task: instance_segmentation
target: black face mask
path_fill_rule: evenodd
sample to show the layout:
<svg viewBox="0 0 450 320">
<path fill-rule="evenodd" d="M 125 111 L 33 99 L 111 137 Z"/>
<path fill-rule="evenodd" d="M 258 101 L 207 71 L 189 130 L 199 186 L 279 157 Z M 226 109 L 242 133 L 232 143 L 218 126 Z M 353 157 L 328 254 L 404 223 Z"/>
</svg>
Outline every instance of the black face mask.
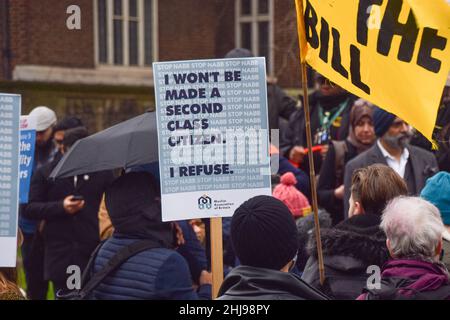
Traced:
<svg viewBox="0 0 450 320">
<path fill-rule="evenodd" d="M 323 109 L 328 110 L 332 109 L 336 107 L 347 99 L 349 96 L 347 92 L 343 92 L 339 94 L 335 95 L 326 96 L 322 95 L 319 91 L 318 99 L 321 106 Z"/>
</svg>

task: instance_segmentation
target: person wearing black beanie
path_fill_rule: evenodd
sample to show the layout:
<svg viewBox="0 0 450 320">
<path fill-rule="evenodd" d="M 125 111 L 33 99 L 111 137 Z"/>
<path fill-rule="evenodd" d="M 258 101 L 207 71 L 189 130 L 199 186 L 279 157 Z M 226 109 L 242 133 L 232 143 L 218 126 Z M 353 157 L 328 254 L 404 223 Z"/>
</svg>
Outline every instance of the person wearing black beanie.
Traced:
<svg viewBox="0 0 450 320">
<path fill-rule="evenodd" d="M 328 298 L 304 282 L 293 273 L 289 273 L 289 269 L 295 266 L 295 262 L 298 249 L 297 228 L 291 213 L 284 203 L 277 199 L 269 196 L 257 196 L 245 202 L 236 210 L 231 222 L 231 241 L 235 252 L 242 265 L 232 270 L 225 279 L 219 291 L 219 300 L 238 300 L 257 299 L 264 300 L 293 299 L 324 300 Z"/>
<path fill-rule="evenodd" d="M 298 245 L 296 225 L 290 211 L 284 203 L 270 196 L 259 196 L 249 200 L 240 206 L 236 211 L 231 222 L 231 238 L 233 247 L 237 256 L 243 265 L 258 267 L 276 270 L 280 270 L 293 260 L 298 250 Z"/>
</svg>

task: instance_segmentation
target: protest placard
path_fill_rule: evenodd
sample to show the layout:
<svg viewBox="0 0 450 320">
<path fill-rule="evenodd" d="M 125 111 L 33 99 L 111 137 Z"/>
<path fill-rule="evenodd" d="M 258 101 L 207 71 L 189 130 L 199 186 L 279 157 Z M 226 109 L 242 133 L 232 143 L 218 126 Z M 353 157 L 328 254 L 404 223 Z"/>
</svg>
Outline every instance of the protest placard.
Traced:
<svg viewBox="0 0 450 320">
<path fill-rule="evenodd" d="M 36 135 L 36 125 L 34 117 L 25 116 L 21 116 L 20 121 L 20 171 L 19 175 L 20 179 L 19 194 L 19 203 L 24 204 L 28 203 L 28 199 L 31 179 L 34 160 L 34 155 Z"/>
<path fill-rule="evenodd" d="M 161 180 L 162 212 L 164 221 L 182 220 L 199 218 L 232 216 L 235 209 L 246 200 L 257 195 L 271 195 L 266 73 L 264 57 L 237 59 L 205 60 L 155 63 L 153 67 L 158 125 L 159 157 Z"/>
<path fill-rule="evenodd" d="M 330 80 L 348 91 L 373 103 L 403 119 L 418 130 L 431 141 L 442 94 L 450 68 L 450 6 L 442 0 L 425 1 L 419 0 L 371 0 L 349 1 L 319 0 L 296 0 L 299 41 L 301 48 L 301 61 L 306 62 Z"/>
<path fill-rule="evenodd" d="M 1 250 L 0 259 L 0 267 L 16 267 L 17 239 L 18 211 L 19 179 L 19 126 L 21 110 L 21 95 L 0 94 L 0 246 Z"/>
</svg>

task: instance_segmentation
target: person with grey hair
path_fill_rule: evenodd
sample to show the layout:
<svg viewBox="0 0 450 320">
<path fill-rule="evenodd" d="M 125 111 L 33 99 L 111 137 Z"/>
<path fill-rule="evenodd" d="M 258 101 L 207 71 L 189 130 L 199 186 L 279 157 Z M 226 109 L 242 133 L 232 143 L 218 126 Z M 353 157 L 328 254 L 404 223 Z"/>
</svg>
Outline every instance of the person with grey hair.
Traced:
<svg viewBox="0 0 450 320">
<path fill-rule="evenodd" d="M 443 264 L 439 260 L 442 250 L 442 235 L 445 229 L 438 209 L 428 201 L 417 197 L 398 197 L 391 201 L 384 211 L 380 227 L 385 233 L 387 238 L 386 244 L 392 259 L 384 265 L 381 274 L 381 280 L 377 286 L 372 283 L 365 288 L 358 300 L 412 300 L 416 299 L 425 300 L 450 300 L 450 288 L 449 273 Z"/>
</svg>

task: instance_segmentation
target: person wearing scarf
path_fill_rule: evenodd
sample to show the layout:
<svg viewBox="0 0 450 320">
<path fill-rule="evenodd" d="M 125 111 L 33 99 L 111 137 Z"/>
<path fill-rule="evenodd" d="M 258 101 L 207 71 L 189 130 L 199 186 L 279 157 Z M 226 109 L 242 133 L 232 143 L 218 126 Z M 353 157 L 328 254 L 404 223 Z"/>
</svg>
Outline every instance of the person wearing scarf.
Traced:
<svg viewBox="0 0 450 320">
<path fill-rule="evenodd" d="M 320 152 L 314 152 L 314 162 L 315 172 L 319 173 L 327 147 L 330 140 L 345 140 L 348 135 L 350 124 L 350 111 L 353 104 L 357 98 L 336 84 L 331 82 L 321 74 L 316 73 L 315 78 L 316 89 L 309 97 L 311 128 L 311 132 L 313 136 L 313 146 L 320 146 Z M 309 162 L 306 151 L 307 145 L 307 136 L 305 128 L 306 119 L 303 108 L 300 108 L 290 116 L 288 125 L 284 132 L 280 132 L 280 154 L 287 158 L 294 166 L 299 167 L 306 172 L 309 172 Z"/>
<path fill-rule="evenodd" d="M 448 269 L 439 261 L 442 251 L 443 244 L 442 235 L 445 229 L 438 209 L 431 203 L 419 197 L 400 197 L 391 201 L 384 211 L 380 228 L 385 232 L 387 239 L 386 243 L 391 259 L 381 267 L 381 279 L 369 281 L 358 300 L 411 300 L 415 299 L 426 300 L 450 300 L 450 285 Z"/>
<path fill-rule="evenodd" d="M 343 205 L 344 189 L 343 183 L 344 177 L 344 169 L 346 163 L 371 147 L 375 141 L 375 135 L 373 123 L 373 105 L 366 101 L 361 99 L 355 102 L 350 113 L 350 127 L 348 137 L 343 141 L 334 141 L 330 144 L 329 149 L 322 165 L 318 182 L 318 200 L 320 206 L 330 213 L 334 226 L 344 219 L 344 203 Z"/>
</svg>

